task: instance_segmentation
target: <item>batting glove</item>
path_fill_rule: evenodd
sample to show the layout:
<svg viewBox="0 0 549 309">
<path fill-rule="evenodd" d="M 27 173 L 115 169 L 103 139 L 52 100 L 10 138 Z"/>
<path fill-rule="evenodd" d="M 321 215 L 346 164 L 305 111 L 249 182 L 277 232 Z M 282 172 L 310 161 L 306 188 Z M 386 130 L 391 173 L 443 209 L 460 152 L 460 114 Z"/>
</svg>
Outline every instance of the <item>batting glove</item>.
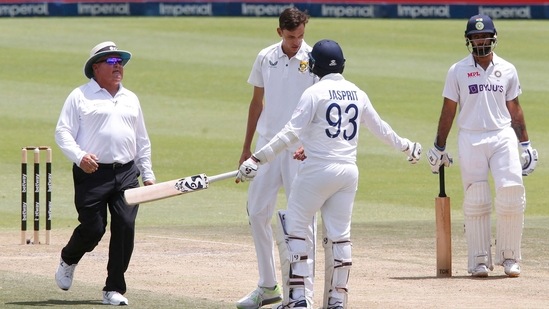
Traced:
<svg viewBox="0 0 549 309">
<path fill-rule="evenodd" d="M 256 176 L 258 167 L 256 160 L 254 160 L 252 156 L 242 163 L 236 176 L 236 181 L 237 183 L 241 182 L 250 181 Z"/>
<path fill-rule="evenodd" d="M 434 147 L 429 150 L 428 155 L 428 160 L 433 174 L 438 174 L 439 172 L 440 166 L 445 165 L 443 166 L 448 167 L 453 163 L 453 159 L 450 156 L 445 150 L 445 148 L 442 148 L 434 144 Z"/>
<path fill-rule="evenodd" d="M 538 159 L 538 154 L 537 150 L 532 148 L 530 142 L 531 141 L 526 141 L 520 143 L 522 151 L 521 156 L 522 170 L 522 174 L 523 176 L 527 176 L 531 174 L 534 170 L 537 165 Z"/>
<path fill-rule="evenodd" d="M 408 156 L 407 160 L 412 164 L 416 164 L 420 159 L 422 151 L 422 147 L 421 144 L 407 140 L 408 144 L 408 146 L 404 151 L 407 155 Z"/>
</svg>

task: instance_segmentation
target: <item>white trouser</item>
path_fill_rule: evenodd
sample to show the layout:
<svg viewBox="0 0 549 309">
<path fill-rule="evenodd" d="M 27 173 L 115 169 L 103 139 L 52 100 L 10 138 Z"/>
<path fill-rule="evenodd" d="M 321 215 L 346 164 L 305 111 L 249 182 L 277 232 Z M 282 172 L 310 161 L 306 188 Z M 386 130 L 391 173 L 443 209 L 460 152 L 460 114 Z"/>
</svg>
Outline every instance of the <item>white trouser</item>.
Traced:
<svg viewBox="0 0 549 309">
<path fill-rule="evenodd" d="M 260 167 L 257 175 L 249 185 L 248 194 L 247 209 L 253 238 L 255 246 L 259 273 L 259 277 L 258 286 L 267 287 L 271 287 L 277 285 L 274 251 L 274 245 L 272 225 L 272 217 L 276 208 L 278 191 L 283 187 L 288 198 L 290 192 L 291 184 L 295 176 L 299 162 L 292 158 L 293 152 L 285 151 L 277 156 L 275 160 Z"/>
<path fill-rule="evenodd" d="M 462 182 L 464 193 L 472 183 L 487 182 L 490 171 L 492 174 L 496 190 L 500 188 L 523 184 L 522 171 L 518 149 L 518 141 L 514 130 L 510 127 L 502 130 L 485 132 L 474 132 L 463 130 L 459 130 L 458 140 L 460 168 L 462 177 Z"/>
<path fill-rule="evenodd" d="M 298 175 L 294 181 L 294 185 L 289 197 L 286 219 L 286 230 L 288 235 L 304 238 L 308 235 L 310 223 L 314 215 L 320 210 L 326 231 L 326 236 L 335 242 L 350 239 L 351 219 L 354 200 L 358 184 L 358 170 L 355 164 L 332 163 L 320 160 L 316 161 L 307 159 L 304 163 L 300 165 Z"/>
<path fill-rule="evenodd" d="M 483 183 L 487 186 L 490 171 L 495 185 L 496 197 L 495 209 L 498 215 L 497 232 L 496 264 L 501 264 L 505 258 L 520 260 L 520 250 L 524 209 L 526 202 L 524 193 L 522 173 L 516 134 L 512 128 L 510 127 L 498 131 L 476 132 L 460 130 L 458 136 L 459 157 L 463 188 L 466 193 L 474 184 Z M 479 253 L 471 252 L 471 239 L 485 242 L 483 251 L 487 256 L 487 263 L 491 266 L 490 236 L 491 232 L 490 224 L 491 198 L 488 188 L 485 190 L 487 195 L 480 204 L 487 206 L 478 226 L 483 228 L 484 232 L 468 236 L 469 248 L 469 271 L 478 264 L 476 258 Z M 466 226 L 468 221 L 467 210 L 464 203 Z M 470 226 L 470 232 L 474 230 L 474 226 Z"/>
<path fill-rule="evenodd" d="M 331 163 L 320 160 L 315 162 L 308 159 L 299 166 L 298 176 L 295 180 L 293 188 L 288 201 L 288 212 L 286 224 L 287 234 L 302 237 L 307 236 L 308 227 L 314 215 L 320 210 L 324 224 L 326 228 L 327 237 L 333 241 L 345 240 L 350 239 L 351 216 L 358 183 L 358 167 L 354 164 Z"/>
</svg>

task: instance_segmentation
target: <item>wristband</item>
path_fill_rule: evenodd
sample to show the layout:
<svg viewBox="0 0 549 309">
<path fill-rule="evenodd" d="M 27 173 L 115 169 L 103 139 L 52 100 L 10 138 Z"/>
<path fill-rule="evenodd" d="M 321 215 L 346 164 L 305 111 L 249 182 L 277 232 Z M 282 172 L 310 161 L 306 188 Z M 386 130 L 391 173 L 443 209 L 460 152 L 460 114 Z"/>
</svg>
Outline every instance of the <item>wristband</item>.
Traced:
<svg viewBox="0 0 549 309">
<path fill-rule="evenodd" d="M 438 146 L 436 143 L 436 140 L 434 143 L 434 147 L 438 150 L 442 152 L 445 151 L 445 146 L 443 147 Z"/>
</svg>

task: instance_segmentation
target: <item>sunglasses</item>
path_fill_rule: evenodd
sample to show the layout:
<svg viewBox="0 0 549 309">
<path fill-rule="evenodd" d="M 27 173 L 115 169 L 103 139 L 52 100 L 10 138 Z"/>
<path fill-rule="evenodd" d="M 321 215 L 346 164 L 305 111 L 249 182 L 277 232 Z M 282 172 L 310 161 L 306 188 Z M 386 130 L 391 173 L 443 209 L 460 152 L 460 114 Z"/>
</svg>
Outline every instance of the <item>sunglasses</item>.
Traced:
<svg viewBox="0 0 549 309">
<path fill-rule="evenodd" d="M 95 63 L 100 63 L 104 62 L 108 64 L 109 65 L 113 65 L 117 64 L 122 65 L 123 61 L 123 59 L 115 57 L 110 57 L 100 61 L 99 61 Z"/>
</svg>

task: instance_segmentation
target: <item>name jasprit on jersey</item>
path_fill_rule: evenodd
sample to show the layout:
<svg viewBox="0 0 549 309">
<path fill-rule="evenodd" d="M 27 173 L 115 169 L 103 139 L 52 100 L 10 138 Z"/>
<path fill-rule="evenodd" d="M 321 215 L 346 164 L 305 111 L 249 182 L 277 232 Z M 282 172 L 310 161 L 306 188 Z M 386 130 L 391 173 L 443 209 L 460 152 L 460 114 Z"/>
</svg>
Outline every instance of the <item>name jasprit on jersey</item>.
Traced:
<svg viewBox="0 0 549 309">
<path fill-rule="evenodd" d="M 357 91 L 347 91 L 333 90 L 329 90 L 330 95 L 330 99 L 335 100 L 350 100 L 354 101 L 358 100 L 357 93 Z"/>
</svg>

